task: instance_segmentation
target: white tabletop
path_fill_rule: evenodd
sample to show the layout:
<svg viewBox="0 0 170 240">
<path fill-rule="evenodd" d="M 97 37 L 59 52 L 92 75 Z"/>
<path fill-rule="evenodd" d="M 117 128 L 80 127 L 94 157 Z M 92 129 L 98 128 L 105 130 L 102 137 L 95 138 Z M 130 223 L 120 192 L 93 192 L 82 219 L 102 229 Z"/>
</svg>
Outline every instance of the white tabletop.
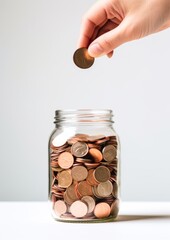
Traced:
<svg viewBox="0 0 170 240">
<path fill-rule="evenodd" d="M 0 239 L 5 240 L 23 240 L 27 239 L 32 240 L 52 240 L 50 239 L 63 240 L 69 239 L 78 240 L 94 240 L 92 239 L 103 240 L 109 239 L 118 240 L 153 240 L 170 240 L 170 202 L 127 202 L 121 203 L 120 215 L 116 221 L 105 223 L 64 223 L 55 221 L 51 216 L 50 206 L 48 202 L 0 202 Z"/>
</svg>

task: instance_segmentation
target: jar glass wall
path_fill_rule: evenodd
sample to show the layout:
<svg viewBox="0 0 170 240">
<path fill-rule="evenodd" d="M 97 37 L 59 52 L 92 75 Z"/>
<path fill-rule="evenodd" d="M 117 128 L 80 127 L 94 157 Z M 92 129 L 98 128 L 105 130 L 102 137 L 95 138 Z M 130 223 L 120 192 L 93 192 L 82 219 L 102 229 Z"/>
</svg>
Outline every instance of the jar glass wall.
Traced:
<svg viewBox="0 0 170 240">
<path fill-rule="evenodd" d="M 113 128 L 112 114 L 112 110 L 97 110 L 89 109 L 87 110 L 57 110 L 55 113 L 55 128 L 52 133 L 49 140 L 49 199 L 51 203 L 51 208 L 54 219 L 62 221 L 86 221 L 90 222 L 114 220 L 118 216 L 119 206 L 120 178 L 119 168 L 120 166 L 120 145 L 118 136 Z"/>
</svg>

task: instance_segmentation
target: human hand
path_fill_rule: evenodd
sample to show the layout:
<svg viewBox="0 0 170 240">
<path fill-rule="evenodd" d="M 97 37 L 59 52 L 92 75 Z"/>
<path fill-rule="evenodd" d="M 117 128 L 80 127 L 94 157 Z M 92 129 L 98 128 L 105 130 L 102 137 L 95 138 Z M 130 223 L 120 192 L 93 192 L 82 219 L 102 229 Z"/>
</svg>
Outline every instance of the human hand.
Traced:
<svg viewBox="0 0 170 240">
<path fill-rule="evenodd" d="M 170 0 L 100 0 L 87 12 L 83 18 L 82 23 L 79 41 L 78 42 L 78 47 L 84 47 L 88 48 L 89 55 L 93 57 L 98 57 L 106 54 L 110 58 L 113 54 L 113 50 L 122 44 L 126 42 L 142 38 L 146 36 L 160 31 L 170 26 Z"/>
</svg>

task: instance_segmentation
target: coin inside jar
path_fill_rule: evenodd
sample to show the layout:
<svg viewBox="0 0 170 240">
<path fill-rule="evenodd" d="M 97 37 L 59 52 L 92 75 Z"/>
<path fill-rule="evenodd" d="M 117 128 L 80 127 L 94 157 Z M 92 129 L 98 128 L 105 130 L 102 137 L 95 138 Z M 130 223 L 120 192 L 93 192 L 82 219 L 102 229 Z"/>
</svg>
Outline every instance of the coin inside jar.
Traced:
<svg viewBox="0 0 170 240">
<path fill-rule="evenodd" d="M 98 183 L 99 182 L 107 182 L 105 181 L 109 180 L 110 176 L 110 172 L 108 168 L 104 166 L 100 166 L 96 168 L 94 172 L 94 176 Z"/>
<path fill-rule="evenodd" d="M 68 169 L 73 165 L 74 159 L 71 153 L 67 152 L 64 152 L 60 154 L 58 159 L 58 163 L 60 167 L 64 169 Z"/>
<path fill-rule="evenodd" d="M 80 158 L 84 156 L 88 153 L 88 147 L 86 143 L 82 142 L 77 142 L 72 145 L 71 150 L 72 154 L 76 157 L 80 157 Z"/>
<path fill-rule="evenodd" d="M 101 153 L 103 153 L 103 157 L 106 161 L 110 162 L 114 160 L 116 156 L 117 152 L 116 148 L 112 145 L 107 145 L 107 146 L 103 148 L 103 152 Z"/>
<path fill-rule="evenodd" d="M 94 58 L 89 55 L 88 52 L 87 48 L 80 48 L 76 50 L 73 56 L 73 60 L 74 62 L 79 68 L 86 69 L 92 66 L 94 62 Z"/>
<path fill-rule="evenodd" d="M 71 171 L 72 177 L 75 181 L 82 181 L 86 179 L 88 174 L 88 173 L 87 169 L 83 166 L 76 166 L 74 167 L 73 167 Z"/>
<path fill-rule="evenodd" d="M 85 216 L 87 214 L 88 210 L 87 205 L 83 202 L 79 200 L 78 200 L 73 203 L 72 204 L 70 207 L 70 210 L 71 214 L 77 218 L 81 218 Z"/>
<path fill-rule="evenodd" d="M 94 211 L 94 215 L 98 218 L 104 218 L 109 216 L 111 211 L 111 209 L 109 205 L 110 204 L 108 204 L 104 202 L 100 202 L 102 203 L 98 203 L 95 208 Z"/>
<path fill-rule="evenodd" d="M 64 201 L 63 200 L 59 200 L 55 202 L 54 206 L 54 210 L 56 214 L 60 216 L 61 215 L 65 213 L 66 213 L 67 209 L 67 207 Z"/>
</svg>

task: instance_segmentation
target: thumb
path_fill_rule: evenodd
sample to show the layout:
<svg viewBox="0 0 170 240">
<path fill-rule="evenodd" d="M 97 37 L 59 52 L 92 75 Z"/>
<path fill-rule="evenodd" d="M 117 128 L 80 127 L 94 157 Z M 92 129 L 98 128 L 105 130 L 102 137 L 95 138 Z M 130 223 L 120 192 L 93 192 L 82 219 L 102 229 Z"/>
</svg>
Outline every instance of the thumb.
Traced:
<svg viewBox="0 0 170 240">
<path fill-rule="evenodd" d="M 90 56 L 95 57 L 99 57 L 103 55 L 105 55 L 111 52 L 116 48 L 122 44 L 130 40 L 130 35 L 128 30 L 126 29 L 129 29 L 127 22 L 123 20 L 123 21 L 119 26 L 95 39 L 89 46 L 88 48 L 88 52 Z"/>
</svg>

